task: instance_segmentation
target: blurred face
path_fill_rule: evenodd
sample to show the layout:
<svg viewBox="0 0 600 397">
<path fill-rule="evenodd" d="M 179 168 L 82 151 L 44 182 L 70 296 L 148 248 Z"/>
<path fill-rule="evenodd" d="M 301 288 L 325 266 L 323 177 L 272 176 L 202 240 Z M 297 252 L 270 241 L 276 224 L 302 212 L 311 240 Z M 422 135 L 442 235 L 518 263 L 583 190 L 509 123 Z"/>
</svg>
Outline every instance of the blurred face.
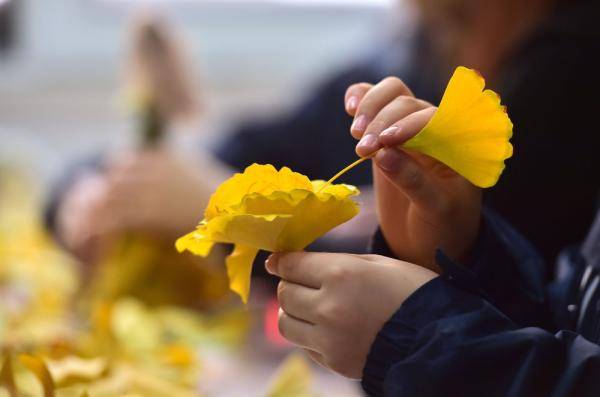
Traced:
<svg viewBox="0 0 600 397">
<path fill-rule="evenodd" d="M 422 15 L 425 20 L 434 20 L 441 22 L 455 21 L 464 18 L 470 8 L 478 2 L 475 0 L 414 0 Z"/>
<path fill-rule="evenodd" d="M 435 50 L 438 54 L 451 64 L 461 64 L 476 68 L 483 72 L 492 73 L 504 54 L 531 30 L 531 29 L 549 9 L 554 0 L 412 0 L 420 13 L 422 25 L 426 31 Z"/>
<path fill-rule="evenodd" d="M 434 47 L 442 57 L 451 58 L 456 54 L 457 48 L 469 34 L 473 20 L 476 18 L 478 2 L 485 0 L 413 0 L 420 13 L 422 23 L 429 36 L 432 40 Z"/>
</svg>

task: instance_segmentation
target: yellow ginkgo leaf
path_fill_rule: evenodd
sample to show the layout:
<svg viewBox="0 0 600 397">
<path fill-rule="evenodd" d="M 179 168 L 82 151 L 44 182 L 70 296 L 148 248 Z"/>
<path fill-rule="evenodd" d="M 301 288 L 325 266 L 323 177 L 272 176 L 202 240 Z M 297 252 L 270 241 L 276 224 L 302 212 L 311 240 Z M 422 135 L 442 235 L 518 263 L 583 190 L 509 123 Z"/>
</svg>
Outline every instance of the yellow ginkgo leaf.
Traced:
<svg viewBox="0 0 600 397">
<path fill-rule="evenodd" d="M 313 378 L 312 370 L 304 355 L 296 352 L 289 355 L 284 361 L 278 369 L 271 382 L 265 397 L 314 397 L 315 395 L 311 389 Z"/>
<path fill-rule="evenodd" d="M 0 389 L 5 388 L 8 393 L 12 397 L 19 397 L 20 395 L 15 384 L 14 373 L 12 366 L 12 358 L 10 354 L 6 354 L 3 361 L 2 366 L 0 370 Z"/>
<path fill-rule="evenodd" d="M 44 361 L 37 357 L 25 354 L 19 356 L 20 362 L 29 370 L 33 373 L 40 383 L 42 385 L 44 397 L 54 397 L 55 393 L 55 383 L 53 378 Z"/>
<path fill-rule="evenodd" d="M 207 256 L 215 243 L 235 243 L 235 249 L 226 261 L 231 289 L 240 295 L 243 301 L 247 301 L 249 291 L 251 267 L 253 260 L 260 249 L 272 252 L 301 250 L 334 227 L 354 217 L 358 212 L 358 206 L 351 198 L 359 193 L 358 189 L 349 185 L 325 185 L 323 181 L 311 181 L 304 175 L 296 173 L 285 167 L 278 171 L 271 165 L 252 164 L 242 173 L 236 174 L 221 185 L 212 196 L 205 212 L 205 217 L 196 230 L 178 239 L 176 246 L 180 252 L 187 250 L 198 255 Z"/>
<path fill-rule="evenodd" d="M 57 387 L 62 387 L 78 383 L 90 382 L 100 378 L 108 372 L 108 360 L 102 357 L 86 359 L 76 356 L 68 356 L 59 360 L 47 360 L 47 367 Z"/>
<path fill-rule="evenodd" d="M 512 146 L 509 141 L 512 135 L 513 125 L 500 101 L 500 97 L 493 91 L 484 89 L 485 81 L 476 71 L 463 67 L 458 67 L 450 80 L 438 109 L 426 126 L 415 136 L 403 144 L 404 148 L 415 150 L 434 158 L 445 164 L 477 186 L 485 188 L 496 184 L 505 166 L 503 161 L 512 156 Z"/>
</svg>

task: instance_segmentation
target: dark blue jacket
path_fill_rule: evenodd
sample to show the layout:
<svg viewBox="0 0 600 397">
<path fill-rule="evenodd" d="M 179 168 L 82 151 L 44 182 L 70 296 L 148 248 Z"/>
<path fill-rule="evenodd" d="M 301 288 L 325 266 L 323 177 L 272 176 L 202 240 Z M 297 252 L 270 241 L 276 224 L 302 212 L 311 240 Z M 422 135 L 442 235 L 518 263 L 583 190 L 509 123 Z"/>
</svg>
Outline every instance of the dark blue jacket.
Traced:
<svg viewBox="0 0 600 397">
<path fill-rule="evenodd" d="M 438 251 L 437 260 L 444 273 L 422 287 L 409 297 L 381 330 L 372 346 L 364 371 L 362 386 L 370 396 L 404 396 L 600 396 L 600 294 L 598 270 L 600 266 L 600 211 L 592 231 L 582 247 L 567 251 L 559 260 L 560 275 L 554 283 L 545 286 L 543 276 L 543 262 L 529 243 L 493 212 L 485 210 L 484 225 L 476 245 L 473 263 L 463 266 L 454 262 Z M 386 255 L 392 255 L 380 233 L 374 240 L 374 252 Z"/>
</svg>

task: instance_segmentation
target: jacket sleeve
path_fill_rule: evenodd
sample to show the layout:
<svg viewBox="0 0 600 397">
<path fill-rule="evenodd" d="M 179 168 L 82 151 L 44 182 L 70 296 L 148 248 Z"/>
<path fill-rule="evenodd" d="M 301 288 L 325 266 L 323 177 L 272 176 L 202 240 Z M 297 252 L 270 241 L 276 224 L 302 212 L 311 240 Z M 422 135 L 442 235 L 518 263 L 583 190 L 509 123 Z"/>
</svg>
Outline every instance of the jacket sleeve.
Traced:
<svg viewBox="0 0 600 397">
<path fill-rule="evenodd" d="M 335 174 L 342 166 L 355 160 L 354 148 L 357 142 L 349 134 L 351 119 L 346 113 L 343 106 L 345 93 L 348 86 L 358 81 L 375 81 L 379 76 L 368 66 L 358 65 L 328 79 L 322 83 L 301 102 L 299 106 L 283 116 L 267 120 L 247 120 L 219 143 L 216 150 L 217 157 L 222 161 L 238 169 L 243 169 L 253 163 L 271 163 L 277 168 L 285 166 L 307 175 L 312 179 L 326 179 Z M 360 185 L 371 184 L 371 171 L 369 167 L 360 167 L 347 175 L 345 182 Z"/>
<path fill-rule="evenodd" d="M 57 241 L 61 242 L 58 233 L 57 226 L 57 219 L 59 210 L 67 194 L 80 179 L 86 175 L 96 173 L 102 173 L 102 154 L 97 154 L 89 158 L 72 164 L 51 188 L 47 202 L 44 208 L 43 217 L 44 225 L 54 236 Z"/>
<path fill-rule="evenodd" d="M 463 290 L 472 292 L 483 297 L 513 321 L 521 326 L 536 326 L 546 328 L 553 327 L 551 313 L 546 293 L 545 272 L 545 264 L 532 246 L 517 232 L 492 210 L 484 208 L 482 222 L 477 240 L 467 260 L 459 264 L 449 258 L 439 250 L 437 254 L 437 262 L 444 274 Z M 370 252 L 386 256 L 394 257 L 380 229 L 373 237 Z"/>
<path fill-rule="evenodd" d="M 399 397 L 420 396 L 556 396 L 597 396 L 600 376 L 600 347 L 569 331 L 561 331 L 557 335 L 536 327 L 521 328 L 480 296 L 463 291 L 442 275 L 422 287 L 409 298 L 381 330 L 372 346 L 364 371 L 362 383 L 364 389 L 371 396 Z"/>
</svg>

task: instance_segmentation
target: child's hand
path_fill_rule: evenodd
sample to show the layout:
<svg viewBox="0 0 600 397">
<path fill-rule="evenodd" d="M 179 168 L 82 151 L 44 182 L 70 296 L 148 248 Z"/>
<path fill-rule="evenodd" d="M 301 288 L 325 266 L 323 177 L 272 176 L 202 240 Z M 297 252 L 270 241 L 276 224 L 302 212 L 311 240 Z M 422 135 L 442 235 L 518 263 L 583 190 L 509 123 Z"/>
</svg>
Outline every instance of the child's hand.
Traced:
<svg viewBox="0 0 600 397">
<path fill-rule="evenodd" d="M 397 147 L 421 131 L 435 112 L 436 108 L 425 101 L 414 98 L 410 90 L 398 78 L 386 78 L 376 85 L 361 83 L 349 87 L 346 94 L 346 108 L 349 114 L 355 117 L 350 133 L 359 140 L 356 150 L 360 156 L 369 156 L 375 153 L 373 171 L 380 226 L 391 249 L 397 257 L 433 269 L 437 268 L 434 258 L 436 248 L 442 248 L 449 256 L 458 259 L 467 252 L 475 239 L 479 228 L 482 191 L 440 162 L 419 153 L 404 151 Z"/>
<path fill-rule="evenodd" d="M 281 334 L 287 339 L 305 349 L 313 359 L 325 366 L 347 377 L 360 378 L 371 346 L 378 332 L 409 295 L 437 275 L 422 267 L 377 255 L 361 255 L 326 253 L 287 253 L 272 255 L 266 262 L 267 271 L 282 278 L 278 288 L 278 297 L 280 306 L 279 327 Z"/>
</svg>

